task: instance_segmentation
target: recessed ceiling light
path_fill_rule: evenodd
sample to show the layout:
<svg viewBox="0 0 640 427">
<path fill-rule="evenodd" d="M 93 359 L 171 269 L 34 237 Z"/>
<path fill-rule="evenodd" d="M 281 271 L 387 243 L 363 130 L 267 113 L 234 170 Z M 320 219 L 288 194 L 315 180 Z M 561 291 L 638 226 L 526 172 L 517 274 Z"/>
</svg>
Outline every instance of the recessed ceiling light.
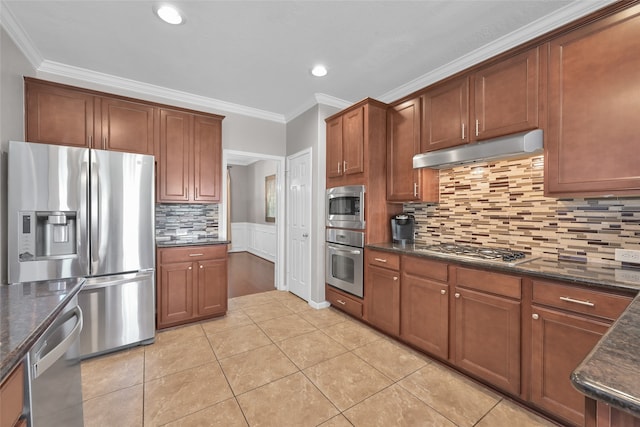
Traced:
<svg viewBox="0 0 640 427">
<path fill-rule="evenodd" d="M 170 24 L 177 25 L 183 23 L 183 19 L 179 11 L 175 7 L 168 5 L 163 5 L 157 8 L 156 13 L 162 20 Z"/>
<path fill-rule="evenodd" d="M 327 70 L 325 66 L 321 65 L 317 65 L 313 67 L 311 71 L 312 75 L 313 75 L 317 77 L 322 77 L 326 75 L 327 75 Z"/>
</svg>

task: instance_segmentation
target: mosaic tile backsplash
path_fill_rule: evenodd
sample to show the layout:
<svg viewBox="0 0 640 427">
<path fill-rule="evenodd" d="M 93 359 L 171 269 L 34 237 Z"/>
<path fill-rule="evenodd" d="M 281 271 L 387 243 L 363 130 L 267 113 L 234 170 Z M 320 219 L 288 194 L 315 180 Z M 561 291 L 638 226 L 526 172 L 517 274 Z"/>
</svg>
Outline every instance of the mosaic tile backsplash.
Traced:
<svg viewBox="0 0 640 427">
<path fill-rule="evenodd" d="M 562 199 L 551 198 L 543 196 L 543 157 L 462 166 L 440 171 L 440 204 L 404 204 L 404 212 L 416 215 L 416 244 L 449 243 L 506 247 L 527 252 L 533 255 L 582 262 L 593 262 L 621 266 L 614 258 L 615 248 L 640 250 L 640 198 Z"/>
<path fill-rule="evenodd" d="M 219 219 L 218 210 L 219 204 L 156 204 L 156 238 L 157 242 L 174 240 L 185 241 L 202 238 L 214 238 L 218 237 L 218 225 Z"/>
</svg>

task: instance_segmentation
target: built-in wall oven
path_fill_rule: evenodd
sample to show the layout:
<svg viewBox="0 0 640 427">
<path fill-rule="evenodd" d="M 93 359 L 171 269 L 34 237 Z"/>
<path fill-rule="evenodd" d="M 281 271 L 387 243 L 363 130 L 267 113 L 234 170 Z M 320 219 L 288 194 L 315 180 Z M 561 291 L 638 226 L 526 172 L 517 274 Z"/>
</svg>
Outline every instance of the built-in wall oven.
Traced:
<svg viewBox="0 0 640 427">
<path fill-rule="evenodd" d="M 359 231 L 330 228 L 326 230 L 326 257 L 325 280 L 327 284 L 359 297 L 363 298 L 364 240 L 364 231 Z"/>
<path fill-rule="evenodd" d="M 364 208 L 365 186 L 343 186 L 326 189 L 326 226 L 329 227 L 365 230 L 365 215 Z"/>
</svg>

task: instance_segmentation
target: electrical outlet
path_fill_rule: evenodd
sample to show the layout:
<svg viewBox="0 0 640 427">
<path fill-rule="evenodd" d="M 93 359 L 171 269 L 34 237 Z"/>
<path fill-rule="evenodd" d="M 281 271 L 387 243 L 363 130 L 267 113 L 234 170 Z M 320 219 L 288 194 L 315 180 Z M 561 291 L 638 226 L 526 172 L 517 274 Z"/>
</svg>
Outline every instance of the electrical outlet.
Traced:
<svg viewBox="0 0 640 427">
<path fill-rule="evenodd" d="M 631 263 L 640 263 L 640 250 L 615 249 L 615 260 L 617 261 Z"/>
<path fill-rule="evenodd" d="M 628 282 L 637 284 L 640 283 L 640 271 L 616 269 L 615 272 L 615 277 L 616 281 L 623 282 Z"/>
</svg>

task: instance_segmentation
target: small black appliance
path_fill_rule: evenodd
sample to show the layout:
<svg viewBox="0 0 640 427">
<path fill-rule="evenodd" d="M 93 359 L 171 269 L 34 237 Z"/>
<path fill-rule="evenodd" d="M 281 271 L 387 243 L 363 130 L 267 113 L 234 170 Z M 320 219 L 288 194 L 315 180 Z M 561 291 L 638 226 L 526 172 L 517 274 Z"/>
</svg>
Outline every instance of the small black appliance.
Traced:
<svg viewBox="0 0 640 427">
<path fill-rule="evenodd" d="M 405 214 L 399 214 L 391 218 L 391 226 L 393 243 L 408 244 L 414 243 L 415 223 L 415 218 L 413 215 Z"/>
</svg>

